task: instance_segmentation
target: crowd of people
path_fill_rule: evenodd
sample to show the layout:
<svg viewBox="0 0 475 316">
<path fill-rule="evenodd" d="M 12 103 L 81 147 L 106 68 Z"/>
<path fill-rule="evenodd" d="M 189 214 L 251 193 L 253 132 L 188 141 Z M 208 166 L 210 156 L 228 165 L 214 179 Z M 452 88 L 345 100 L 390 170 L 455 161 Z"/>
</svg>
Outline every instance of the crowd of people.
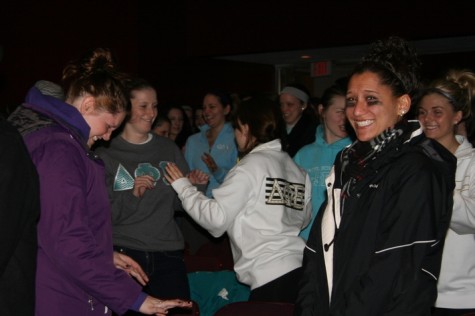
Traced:
<svg viewBox="0 0 475 316">
<path fill-rule="evenodd" d="M 237 102 L 228 92 L 216 89 L 204 92 L 201 107 L 159 103 L 156 88 L 145 79 L 121 72 L 108 49 L 98 48 L 65 66 L 61 85 L 39 80 L 28 92 L 24 102 L 0 124 L 0 163 L 5 171 L 1 177 L 1 217 L 5 253 L 0 259 L 0 282 L 2 315 L 123 315 L 146 314 L 161 315 L 186 312 L 192 305 L 184 255 L 186 249 L 196 250 L 209 239 L 228 236 L 237 280 L 250 287 L 250 301 L 284 302 L 294 304 L 295 315 L 463 315 L 475 311 L 475 182 L 474 115 L 475 73 L 467 69 L 452 69 L 439 78 L 420 78 L 420 62 L 414 49 L 402 38 L 392 37 L 375 42 L 348 76 L 338 79 L 317 98 L 302 83 L 287 83 L 273 98 L 260 93 L 244 96 Z"/>
</svg>

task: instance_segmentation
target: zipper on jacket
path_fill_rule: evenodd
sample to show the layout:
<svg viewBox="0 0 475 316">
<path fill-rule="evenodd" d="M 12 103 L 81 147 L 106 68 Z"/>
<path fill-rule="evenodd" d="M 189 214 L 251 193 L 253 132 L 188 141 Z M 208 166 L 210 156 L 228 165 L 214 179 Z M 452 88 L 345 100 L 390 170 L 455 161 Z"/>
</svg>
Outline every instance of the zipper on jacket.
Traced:
<svg viewBox="0 0 475 316">
<path fill-rule="evenodd" d="M 88 303 L 90 304 L 91 310 L 92 311 L 94 311 L 94 304 L 93 300 L 91 296 L 89 296 Z"/>
</svg>

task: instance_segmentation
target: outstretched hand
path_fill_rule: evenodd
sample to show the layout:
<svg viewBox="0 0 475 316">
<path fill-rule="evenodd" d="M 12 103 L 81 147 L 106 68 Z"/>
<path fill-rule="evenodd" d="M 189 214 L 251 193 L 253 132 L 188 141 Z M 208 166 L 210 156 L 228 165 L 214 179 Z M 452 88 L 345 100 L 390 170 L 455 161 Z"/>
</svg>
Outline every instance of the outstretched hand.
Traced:
<svg viewBox="0 0 475 316">
<path fill-rule="evenodd" d="M 184 175 L 176 165 L 177 164 L 173 163 L 169 162 L 171 163 L 167 163 L 166 168 L 165 168 L 167 173 L 165 175 L 165 179 L 171 184 L 175 181 L 181 178 L 184 178 Z"/>
<path fill-rule="evenodd" d="M 192 307 L 192 302 L 179 299 L 162 300 L 149 296 L 148 295 L 143 303 L 140 308 L 140 312 L 144 314 L 151 315 L 167 315 L 169 309 L 176 308 L 176 307 L 181 308 L 186 308 L 188 309 Z"/>
</svg>

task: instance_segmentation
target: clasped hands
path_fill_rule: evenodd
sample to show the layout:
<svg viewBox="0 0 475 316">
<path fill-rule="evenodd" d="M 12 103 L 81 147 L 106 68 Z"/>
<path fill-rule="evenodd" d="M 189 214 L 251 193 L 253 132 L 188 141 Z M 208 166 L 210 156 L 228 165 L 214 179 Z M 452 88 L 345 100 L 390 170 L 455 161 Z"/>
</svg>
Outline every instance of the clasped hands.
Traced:
<svg viewBox="0 0 475 316">
<path fill-rule="evenodd" d="M 167 173 L 165 175 L 166 180 L 170 183 L 172 183 L 177 180 L 185 177 L 178 167 L 173 163 L 168 163 L 165 168 Z M 192 170 L 187 176 L 187 177 L 193 185 L 201 184 L 205 184 L 209 181 L 209 176 L 205 173 L 203 171 L 199 170 L 195 169 L 197 170 Z"/>
</svg>

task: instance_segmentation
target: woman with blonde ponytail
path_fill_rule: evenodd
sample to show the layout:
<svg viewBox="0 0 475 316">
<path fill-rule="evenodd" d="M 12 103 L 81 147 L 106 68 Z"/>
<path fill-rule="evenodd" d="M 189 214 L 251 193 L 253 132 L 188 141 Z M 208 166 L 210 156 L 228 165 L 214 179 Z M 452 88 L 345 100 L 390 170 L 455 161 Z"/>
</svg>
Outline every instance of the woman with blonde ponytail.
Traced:
<svg viewBox="0 0 475 316">
<path fill-rule="evenodd" d="M 424 90 L 418 104 L 418 116 L 426 136 L 439 142 L 456 156 L 457 160 L 456 179 L 456 185 L 453 197 L 454 201 L 452 217 L 445 241 L 441 270 L 438 282 L 438 296 L 433 314 L 438 316 L 453 315 L 460 315 L 471 312 L 475 312 L 475 150 L 466 137 L 458 134 L 460 124 L 465 123 L 468 128 L 473 117 L 471 110 L 472 99 L 475 89 L 475 74 L 467 70 L 451 70 L 445 77 L 434 81 Z"/>
</svg>

